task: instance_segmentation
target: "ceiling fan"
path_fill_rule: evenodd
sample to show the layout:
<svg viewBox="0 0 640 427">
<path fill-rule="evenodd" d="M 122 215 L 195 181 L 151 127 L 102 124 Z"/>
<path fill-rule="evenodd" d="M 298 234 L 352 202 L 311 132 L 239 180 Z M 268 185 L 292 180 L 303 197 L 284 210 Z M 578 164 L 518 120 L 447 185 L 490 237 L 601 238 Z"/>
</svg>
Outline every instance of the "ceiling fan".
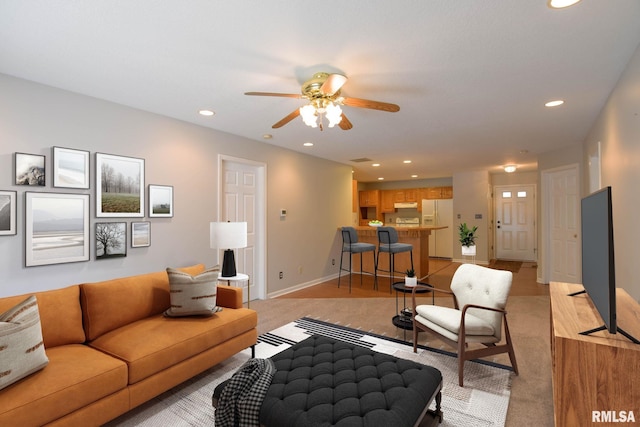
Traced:
<svg viewBox="0 0 640 427">
<path fill-rule="evenodd" d="M 341 129 L 348 130 L 352 128 L 352 124 L 341 110 L 340 105 L 361 108 L 366 108 L 389 112 L 396 112 L 400 110 L 399 105 L 363 99 L 340 96 L 341 88 L 347 81 L 347 77 L 339 74 L 331 74 L 324 72 L 319 72 L 314 74 L 312 78 L 304 83 L 301 88 L 301 95 L 294 94 L 263 92 L 246 92 L 245 95 L 256 96 L 270 96 L 309 99 L 309 104 L 295 110 L 272 126 L 272 128 L 280 128 L 299 116 L 302 116 L 303 120 L 308 126 L 319 127 L 323 131 L 323 118 L 327 118 L 330 128 L 337 124 Z"/>
</svg>

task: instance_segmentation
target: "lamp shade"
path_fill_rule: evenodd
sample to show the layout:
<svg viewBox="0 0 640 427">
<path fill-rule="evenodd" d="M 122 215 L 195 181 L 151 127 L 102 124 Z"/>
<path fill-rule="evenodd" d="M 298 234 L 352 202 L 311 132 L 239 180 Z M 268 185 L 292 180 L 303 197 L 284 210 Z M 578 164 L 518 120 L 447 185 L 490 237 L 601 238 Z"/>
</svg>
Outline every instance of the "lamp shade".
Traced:
<svg viewBox="0 0 640 427">
<path fill-rule="evenodd" d="M 247 246 L 247 222 L 210 222 L 210 247 L 220 249 L 230 249 L 243 248 Z"/>
</svg>

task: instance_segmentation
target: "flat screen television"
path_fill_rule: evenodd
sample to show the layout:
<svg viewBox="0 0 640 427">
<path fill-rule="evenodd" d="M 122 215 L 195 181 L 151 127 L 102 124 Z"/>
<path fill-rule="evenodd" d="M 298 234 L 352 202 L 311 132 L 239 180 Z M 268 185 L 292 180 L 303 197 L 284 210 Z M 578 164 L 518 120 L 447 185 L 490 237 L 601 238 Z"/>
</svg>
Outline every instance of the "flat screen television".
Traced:
<svg viewBox="0 0 640 427">
<path fill-rule="evenodd" d="M 606 187 L 583 198 L 581 202 L 582 261 L 582 278 L 584 290 L 571 295 L 587 293 L 605 325 L 580 333 L 586 335 L 599 331 L 606 330 L 613 335 L 619 332 L 635 343 L 640 343 L 624 331 L 617 325 L 616 312 L 616 291 L 614 245 L 612 207 L 611 187 Z"/>
</svg>

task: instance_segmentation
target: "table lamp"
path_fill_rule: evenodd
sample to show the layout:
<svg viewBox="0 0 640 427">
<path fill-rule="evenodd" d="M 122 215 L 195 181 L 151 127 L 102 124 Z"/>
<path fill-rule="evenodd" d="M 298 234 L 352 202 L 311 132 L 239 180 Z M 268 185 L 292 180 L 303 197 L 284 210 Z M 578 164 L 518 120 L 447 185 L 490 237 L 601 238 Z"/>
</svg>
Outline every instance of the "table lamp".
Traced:
<svg viewBox="0 0 640 427">
<path fill-rule="evenodd" d="M 236 276 L 236 267 L 234 253 L 233 249 L 235 249 L 247 247 L 247 222 L 210 222 L 210 247 L 214 249 L 224 249 L 224 254 L 221 274 L 221 278 Z"/>
</svg>

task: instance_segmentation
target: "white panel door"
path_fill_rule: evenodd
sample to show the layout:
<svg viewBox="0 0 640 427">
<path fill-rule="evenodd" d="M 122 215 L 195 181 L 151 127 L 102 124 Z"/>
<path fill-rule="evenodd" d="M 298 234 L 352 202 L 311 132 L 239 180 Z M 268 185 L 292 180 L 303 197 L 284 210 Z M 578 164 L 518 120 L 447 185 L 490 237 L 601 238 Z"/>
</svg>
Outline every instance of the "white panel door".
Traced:
<svg viewBox="0 0 640 427">
<path fill-rule="evenodd" d="M 496 258 L 509 260 L 536 261 L 536 246 L 535 185 L 511 185 L 509 186 L 498 186 L 494 187 L 496 231 Z"/>
<path fill-rule="evenodd" d="M 549 181 L 549 256 L 550 280 L 563 282 L 580 283 L 581 270 L 580 225 L 579 219 L 580 211 L 580 202 L 577 169 L 569 169 L 550 173 L 548 177 Z"/>
<path fill-rule="evenodd" d="M 257 288 L 263 279 L 258 273 L 257 262 L 257 229 L 259 224 L 258 199 L 258 176 L 259 168 L 254 165 L 224 160 L 222 173 L 223 181 L 221 215 L 220 221 L 234 221 L 247 222 L 247 247 L 235 250 L 236 265 L 238 273 L 249 274 L 251 289 L 247 292 L 243 292 L 243 298 L 246 303 L 248 294 L 250 294 L 252 299 L 256 299 L 260 293 Z M 246 286 L 245 282 L 242 286 Z"/>
</svg>

